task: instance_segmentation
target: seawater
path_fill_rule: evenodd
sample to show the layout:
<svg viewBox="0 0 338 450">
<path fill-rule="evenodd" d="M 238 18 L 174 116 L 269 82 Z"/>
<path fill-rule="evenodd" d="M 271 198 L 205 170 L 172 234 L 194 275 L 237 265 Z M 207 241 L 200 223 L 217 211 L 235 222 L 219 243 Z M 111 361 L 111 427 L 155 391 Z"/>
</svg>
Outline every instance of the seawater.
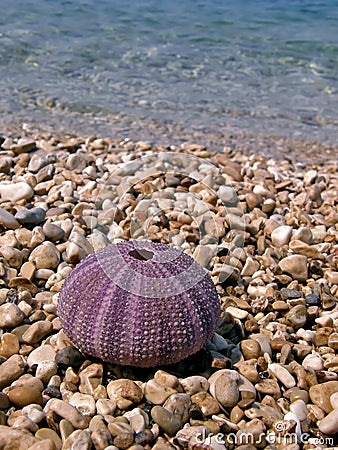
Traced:
<svg viewBox="0 0 338 450">
<path fill-rule="evenodd" d="M 132 137 L 134 132 L 140 137 L 166 129 L 168 136 L 183 131 L 220 134 L 243 133 L 283 136 L 338 143 L 338 0 L 123 0 L 17 0 L 10 2 L 0 0 L 0 124 L 33 122 L 59 130 L 75 130 L 80 132 L 125 134 Z"/>
</svg>

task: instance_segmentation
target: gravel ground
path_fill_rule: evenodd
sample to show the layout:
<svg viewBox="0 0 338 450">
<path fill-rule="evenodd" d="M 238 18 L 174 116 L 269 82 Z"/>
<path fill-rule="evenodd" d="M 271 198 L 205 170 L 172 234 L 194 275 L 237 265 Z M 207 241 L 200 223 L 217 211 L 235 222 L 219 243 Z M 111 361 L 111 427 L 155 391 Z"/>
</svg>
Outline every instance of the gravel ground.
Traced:
<svg viewBox="0 0 338 450">
<path fill-rule="evenodd" d="M 145 142 L 107 138 L 38 135 L 21 138 L 0 137 L 0 273 L 0 449 L 36 450 L 75 449 L 215 449 L 333 449 L 338 431 L 338 244 L 338 174 L 334 148 L 306 143 L 286 144 L 285 140 L 263 140 L 259 152 L 254 152 L 252 142 L 229 138 L 218 153 L 198 144 L 155 146 Z M 206 348 L 178 364 L 150 369 L 140 369 L 105 363 L 82 355 L 71 343 L 63 331 L 57 313 L 58 295 L 64 281 L 74 267 L 89 254 L 111 243 L 127 239 L 147 239 L 181 248 L 207 269 L 215 284 L 221 301 L 221 323 Z M 266 157 L 263 153 L 276 154 L 275 159 Z"/>
</svg>

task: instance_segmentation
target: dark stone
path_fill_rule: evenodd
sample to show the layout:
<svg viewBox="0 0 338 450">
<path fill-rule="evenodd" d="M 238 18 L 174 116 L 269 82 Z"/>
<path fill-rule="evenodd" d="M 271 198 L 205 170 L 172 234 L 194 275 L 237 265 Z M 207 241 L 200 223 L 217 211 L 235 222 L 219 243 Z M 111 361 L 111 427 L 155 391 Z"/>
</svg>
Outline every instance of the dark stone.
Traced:
<svg viewBox="0 0 338 450">
<path fill-rule="evenodd" d="M 65 367 L 78 367 L 83 363 L 84 359 L 84 358 L 80 351 L 76 349 L 76 348 L 72 346 L 68 346 L 61 350 L 56 354 L 55 361 L 58 365 Z"/>
<path fill-rule="evenodd" d="M 316 306 L 320 304 L 320 297 L 316 294 L 309 294 L 305 296 L 306 304 L 313 306 Z"/>
<path fill-rule="evenodd" d="M 38 207 L 36 208 L 19 210 L 15 215 L 15 219 L 24 224 L 34 224 L 32 225 L 40 224 L 45 218 L 46 213 L 44 209 Z"/>
</svg>

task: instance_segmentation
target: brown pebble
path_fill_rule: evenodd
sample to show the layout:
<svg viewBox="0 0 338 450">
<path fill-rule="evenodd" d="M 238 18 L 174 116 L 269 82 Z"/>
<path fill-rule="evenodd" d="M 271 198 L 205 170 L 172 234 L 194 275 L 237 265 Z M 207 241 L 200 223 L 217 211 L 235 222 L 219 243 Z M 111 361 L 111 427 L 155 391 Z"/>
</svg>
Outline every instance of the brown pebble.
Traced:
<svg viewBox="0 0 338 450">
<path fill-rule="evenodd" d="M 42 391 L 44 387 L 42 382 L 37 378 L 33 377 L 29 377 L 29 378 L 17 381 L 15 385 L 10 387 L 7 392 L 9 400 L 15 405 L 22 408 L 23 407 L 30 404 L 37 404 L 42 405 Z"/>
<path fill-rule="evenodd" d="M 21 356 L 17 355 L 12 355 L 9 359 L 0 365 L 0 389 L 9 386 L 12 382 L 18 378 L 24 373 L 25 367 L 25 360 Z"/>
<path fill-rule="evenodd" d="M 262 350 L 260 345 L 258 341 L 251 339 L 247 339 L 242 341 L 241 342 L 241 350 L 246 360 L 247 359 L 255 359 L 263 355 Z"/>
<path fill-rule="evenodd" d="M 22 338 L 26 343 L 30 344 L 34 344 L 40 341 L 41 340 L 48 334 L 52 331 L 53 327 L 51 322 L 47 321 L 37 321 L 32 324 L 25 332 L 22 337 Z"/>
</svg>

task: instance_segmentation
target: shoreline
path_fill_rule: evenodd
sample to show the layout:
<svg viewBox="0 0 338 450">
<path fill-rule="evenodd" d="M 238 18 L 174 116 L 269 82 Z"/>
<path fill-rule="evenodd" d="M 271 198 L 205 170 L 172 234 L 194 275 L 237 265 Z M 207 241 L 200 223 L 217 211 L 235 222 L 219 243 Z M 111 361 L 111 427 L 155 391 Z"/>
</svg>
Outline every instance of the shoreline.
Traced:
<svg viewBox="0 0 338 450">
<path fill-rule="evenodd" d="M 270 158 L 279 161 L 286 159 L 296 163 L 309 165 L 313 164 L 337 166 L 338 144 L 331 142 L 301 139 L 279 135 L 267 135 L 255 133 L 248 133 L 245 129 L 240 132 L 228 133 L 204 131 L 196 131 L 190 132 L 184 129 L 167 125 L 149 124 L 147 128 L 132 128 L 122 131 L 113 129 L 106 133 L 84 133 L 80 130 L 73 130 L 57 129 L 51 126 L 20 122 L 16 123 L 3 124 L 0 128 L 0 135 L 16 139 L 23 138 L 39 140 L 54 136 L 60 139 L 66 138 L 85 139 L 112 139 L 116 141 L 146 142 L 150 144 L 152 148 L 161 147 L 161 148 L 180 147 L 194 145 L 203 147 L 209 151 L 219 153 L 226 151 L 246 155 L 256 154 L 268 159 Z M 90 132 L 96 126 L 91 125 Z"/>
</svg>

